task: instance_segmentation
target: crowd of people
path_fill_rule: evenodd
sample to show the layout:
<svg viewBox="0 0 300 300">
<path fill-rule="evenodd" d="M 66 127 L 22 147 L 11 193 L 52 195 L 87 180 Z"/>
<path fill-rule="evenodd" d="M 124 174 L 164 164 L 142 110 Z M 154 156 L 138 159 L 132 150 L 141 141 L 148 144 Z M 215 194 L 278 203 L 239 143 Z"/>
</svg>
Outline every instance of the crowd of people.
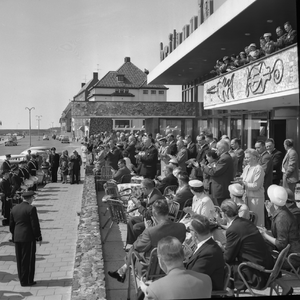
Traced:
<svg viewBox="0 0 300 300">
<path fill-rule="evenodd" d="M 126 250 L 142 253 L 147 258 L 153 248 L 157 247 L 161 239 L 171 236 L 180 244 L 184 243 L 187 233 L 191 233 L 197 247 L 192 256 L 178 264 L 182 273 L 184 268 L 209 275 L 212 281 L 212 290 L 217 290 L 221 288 L 225 262 L 231 266 L 234 282 L 228 289 L 243 289 L 244 285 L 237 271 L 238 264 L 244 261 L 248 261 L 259 264 L 270 270 L 275 264 L 270 250 L 275 249 L 280 252 L 290 243 L 290 252 L 300 253 L 299 219 L 300 210 L 295 203 L 295 187 L 298 180 L 298 155 L 293 146 L 293 141 L 289 139 L 284 140 L 285 155 L 275 148 L 274 139 L 259 140 L 255 143 L 254 148 L 243 150 L 239 139 L 224 136 L 217 141 L 212 134 L 203 132 L 197 136 L 195 144 L 191 136 L 174 136 L 171 132 L 164 137 L 158 134 L 153 138 L 152 134 L 114 133 L 110 134 L 104 133 L 92 137 L 85 145 L 90 151 L 90 161 L 95 165 L 94 174 L 101 174 L 101 166 L 110 166 L 116 183 L 121 183 L 121 179 L 124 174 L 138 175 L 144 178 L 141 183 L 142 196 L 137 199 L 132 199 L 139 214 L 129 218 L 127 224 Z M 185 215 L 178 223 L 173 223 L 167 219 L 170 200 L 178 202 Z M 269 276 L 249 269 L 245 271 L 245 276 L 253 286 L 260 287 L 265 283 Z M 115 271 L 110 271 L 109 275 L 119 281 L 124 282 L 129 263 L 128 256 L 126 263 Z M 211 227 L 212 221 L 225 230 L 225 242 L 220 242 Z M 292 288 L 283 281 L 278 279 L 284 294 L 292 294 Z M 165 197 L 164 191 L 170 185 L 178 186 L 173 196 Z M 156 285 L 144 286 L 144 293 L 151 295 Z M 250 212 L 256 216 L 257 227 L 250 217 Z M 300 266 L 300 261 L 296 259 L 293 262 L 296 267 Z M 191 205 L 186 207 L 185 202 L 192 198 Z M 167 266 L 161 261 L 162 270 L 167 270 Z M 216 214 L 215 206 L 220 208 L 220 213 Z M 193 280 L 198 280 L 193 273 Z"/>
<path fill-rule="evenodd" d="M 259 48 L 255 43 L 251 43 L 250 45 L 245 47 L 244 50 L 239 53 L 239 55 L 234 54 L 226 56 L 216 61 L 216 64 L 210 74 L 216 75 L 216 76 L 230 71 L 243 66 L 262 57 L 264 57 L 284 48 L 293 44 L 297 42 L 297 32 L 292 27 L 291 22 L 285 22 L 283 28 L 279 25 L 276 29 L 277 40 L 275 41 L 271 33 L 264 33 L 264 35 L 260 37 L 260 44 Z"/>
</svg>

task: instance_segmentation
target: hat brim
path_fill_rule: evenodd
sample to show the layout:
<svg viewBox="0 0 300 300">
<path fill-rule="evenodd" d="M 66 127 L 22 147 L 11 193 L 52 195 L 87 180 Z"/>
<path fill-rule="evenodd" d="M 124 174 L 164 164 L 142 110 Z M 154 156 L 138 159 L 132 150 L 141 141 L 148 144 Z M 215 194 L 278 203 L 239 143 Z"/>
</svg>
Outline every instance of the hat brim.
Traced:
<svg viewBox="0 0 300 300">
<path fill-rule="evenodd" d="M 287 191 L 286 194 L 286 200 L 278 199 L 278 190 L 277 190 L 279 186 L 273 184 L 271 185 L 270 185 L 267 191 L 267 193 L 271 202 L 276 205 L 279 206 L 284 206 L 286 203 L 288 196 Z M 282 187 L 281 187 L 281 188 L 285 189 Z"/>
</svg>

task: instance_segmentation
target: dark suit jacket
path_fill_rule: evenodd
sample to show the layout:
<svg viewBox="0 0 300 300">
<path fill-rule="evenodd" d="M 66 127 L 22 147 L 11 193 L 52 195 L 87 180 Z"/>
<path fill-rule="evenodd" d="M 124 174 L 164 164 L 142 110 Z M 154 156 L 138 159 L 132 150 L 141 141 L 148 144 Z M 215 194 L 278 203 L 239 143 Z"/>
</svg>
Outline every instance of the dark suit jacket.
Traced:
<svg viewBox="0 0 300 300">
<path fill-rule="evenodd" d="M 157 171 L 158 153 L 158 152 L 157 148 L 153 145 L 152 144 L 149 148 L 144 150 L 145 151 L 145 155 L 140 158 L 141 164 L 140 175 L 146 177 L 144 178 L 149 178 L 154 179 L 156 175 Z"/>
<path fill-rule="evenodd" d="M 121 182 L 121 179 L 123 175 L 130 174 L 130 170 L 125 166 L 124 168 L 118 169 L 118 171 L 114 174 L 113 179 L 117 181 L 117 182 Z"/>
<path fill-rule="evenodd" d="M 142 205 L 140 206 L 138 210 L 139 212 L 143 217 L 144 218 L 148 219 L 150 218 L 152 214 L 151 207 L 154 202 L 158 199 L 162 199 L 163 197 L 162 193 L 156 188 L 155 187 L 150 195 L 150 197 L 148 200 L 144 201 L 141 202 Z"/>
<path fill-rule="evenodd" d="M 203 144 L 205 145 L 201 148 L 199 148 L 196 158 L 196 160 L 199 164 L 200 166 L 200 161 L 201 163 L 204 159 L 207 164 L 206 155 L 207 151 L 210 150 L 209 145 L 207 144 Z M 201 168 L 202 167 L 198 167 L 198 168 L 192 165 L 192 169 L 193 167 L 191 174 L 191 178 L 199 179 L 199 180 L 203 181 L 203 172 Z"/>
<path fill-rule="evenodd" d="M 186 186 L 175 194 L 175 196 L 173 200 L 179 203 L 180 205 L 180 210 L 184 209 L 183 208 L 183 206 L 187 199 L 193 198 L 194 194 L 191 191 L 188 185 L 186 185 Z"/>
<path fill-rule="evenodd" d="M 168 145 L 170 154 L 171 155 L 175 156 L 176 155 L 178 151 L 177 146 L 175 141 L 173 141 Z"/>
<path fill-rule="evenodd" d="M 191 142 L 187 147 L 188 155 L 188 159 L 195 158 L 196 158 L 197 154 L 197 148 L 195 143 Z"/>
<path fill-rule="evenodd" d="M 204 158 L 206 161 L 206 153 L 209 149 L 209 145 L 208 144 L 204 144 L 203 147 L 199 148 L 196 158 L 196 161 L 200 163 Z"/>
<path fill-rule="evenodd" d="M 51 168 L 55 168 L 54 169 L 59 167 L 59 161 L 60 157 L 59 154 L 55 153 L 53 156 L 52 152 L 49 156 L 49 161 Z"/>
<path fill-rule="evenodd" d="M 212 186 L 211 187 L 212 191 L 212 195 L 215 199 L 224 198 L 229 198 L 229 194 L 228 187 L 233 179 L 233 175 L 234 169 L 233 162 L 232 158 L 229 153 L 224 153 L 219 159 L 216 164 L 216 167 L 210 168 L 207 165 L 202 167 L 203 172 L 211 177 Z"/>
<path fill-rule="evenodd" d="M 274 149 L 270 154 L 273 161 L 273 180 L 281 180 L 282 178 L 282 170 L 281 172 L 282 166 L 283 156 L 282 152 L 274 148 Z"/>
<path fill-rule="evenodd" d="M 157 189 L 163 194 L 166 187 L 172 185 L 177 185 L 178 187 L 178 181 L 176 177 L 171 173 L 171 174 L 167 175 L 169 176 L 164 177 L 162 181 L 157 185 Z"/>
<path fill-rule="evenodd" d="M 8 161 L 7 159 L 3 161 L 2 167 L 2 171 L 4 171 L 9 172 L 11 169 L 11 162 L 10 164 L 9 159 Z"/>
<path fill-rule="evenodd" d="M 229 151 L 235 153 L 236 156 L 238 160 L 237 167 L 237 172 L 238 174 L 242 174 L 243 170 L 244 153 L 244 150 L 241 148 L 239 148 L 235 150 L 231 150 Z"/>
<path fill-rule="evenodd" d="M 272 185 L 273 177 L 273 161 L 271 155 L 266 151 L 263 153 L 262 153 L 259 159 L 258 163 L 261 165 L 265 172 L 264 183 L 265 195 L 267 195 L 267 190 L 270 185 Z"/>
<path fill-rule="evenodd" d="M 130 158 L 132 164 L 136 166 L 136 160 L 135 156 L 136 154 L 136 150 L 135 143 L 130 143 L 126 148 L 124 151 L 124 153 L 127 153 L 129 158 Z"/>
<path fill-rule="evenodd" d="M 226 243 L 224 255 L 225 261 L 230 265 L 236 265 L 236 266 L 242 262 L 247 261 L 255 263 L 265 267 L 267 269 L 273 269 L 274 262 L 270 252 L 269 251 L 265 241 L 256 226 L 252 222 L 248 220 L 243 218 L 237 217 L 232 223 L 230 227 L 226 231 Z M 248 269 L 248 275 L 250 279 L 252 275 L 252 282 L 255 282 L 255 277 L 259 277 L 263 279 L 263 280 L 267 280 L 268 276 L 262 275 L 261 273 L 252 271 L 252 269 Z M 239 277 L 236 271 L 234 275 L 235 280 Z"/>
<path fill-rule="evenodd" d="M 113 169 L 117 170 L 118 168 L 118 161 L 123 158 L 123 156 L 121 150 L 116 147 L 113 147 L 107 154 L 105 157 L 106 160 L 108 165 L 112 167 Z"/>
<path fill-rule="evenodd" d="M 14 242 L 29 242 L 38 240 L 42 240 L 40 226 L 38 217 L 36 207 L 33 206 L 26 202 L 22 202 L 21 204 L 17 205 L 11 210 L 10 221 L 10 231 L 14 237 Z"/>
<path fill-rule="evenodd" d="M 187 262 L 185 267 L 189 270 L 191 270 L 209 275 L 212 281 L 212 286 L 213 290 L 223 290 L 224 269 L 225 263 L 222 250 L 214 240 L 211 238 L 205 242 L 192 256 Z"/>
<path fill-rule="evenodd" d="M 180 223 L 175 223 L 169 220 L 152 227 L 146 228 L 142 234 L 138 238 L 133 245 L 134 250 L 141 253 L 144 253 L 145 257 L 148 257 L 152 249 L 157 248 L 158 241 L 164 237 L 173 236 L 177 238 L 182 242 L 185 240 L 186 234 L 186 228 L 184 224 Z"/>
</svg>

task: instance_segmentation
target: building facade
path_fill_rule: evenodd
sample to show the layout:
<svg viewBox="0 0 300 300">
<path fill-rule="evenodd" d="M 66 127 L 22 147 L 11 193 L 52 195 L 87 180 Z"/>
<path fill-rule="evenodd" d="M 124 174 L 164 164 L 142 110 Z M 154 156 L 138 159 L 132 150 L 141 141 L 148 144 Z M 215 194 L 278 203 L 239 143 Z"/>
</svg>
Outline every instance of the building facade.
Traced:
<svg viewBox="0 0 300 300">
<path fill-rule="evenodd" d="M 289 20 L 291 27 L 287 35 L 295 28 L 297 23 L 296 8 L 296 1 L 270 0 L 245 0 L 209 1 L 199 0 L 199 10 L 183 28 L 182 32 L 173 31 L 169 36 L 169 41 L 167 46 L 160 45 L 160 54 L 161 62 L 148 76 L 148 83 L 153 84 L 182 85 L 182 103 L 195 102 L 199 104 L 200 116 L 196 119 L 193 135 L 197 135 L 201 131 L 208 131 L 218 138 L 225 134 L 232 138 L 241 138 L 243 148 L 254 147 L 256 140 L 273 137 L 277 148 L 284 151 L 283 142 L 285 138 L 293 138 L 298 149 L 300 145 L 299 134 L 300 123 L 299 115 L 298 47 L 296 38 L 291 44 L 287 44 L 280 50 L 277 46 L 273 53 L 269 53 L 244 65 L 237 66 L 221 74 L 217 74 L 213 71 L 217 61 L 224 60 L 225 56 L 235 57 L 249 48 L 252 43 L 256 44 L 258 51 L 262 37 L 271 34 L 275 43 L 277 42 L 276 30 L 279 26 L 284 30 L 284 24 Z"/>
</svg>

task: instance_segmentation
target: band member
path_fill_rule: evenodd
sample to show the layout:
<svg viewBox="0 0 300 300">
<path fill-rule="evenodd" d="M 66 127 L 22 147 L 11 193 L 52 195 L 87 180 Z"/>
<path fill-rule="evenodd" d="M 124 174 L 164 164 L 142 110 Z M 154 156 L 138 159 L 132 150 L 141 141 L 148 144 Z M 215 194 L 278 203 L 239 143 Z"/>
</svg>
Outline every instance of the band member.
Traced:
<svg viewBox="0 0 300 300">
<path fill-rule="evenodd" d="M 2 176 L 3 178 L 1 182 L 0 183 L 0 189 L 2 205 L 2 214 L 4 218 L 4 220 L 2 220 L 2 225 L 4 226 L 8 226 L 9 224 L 10 213 L 11 207 L 11 200 L 9 199 L 11 196 L 11 186 L 9 178 L 9 171 L 5 170 L 7 171 L 2 171 Z"/>
</svg>

